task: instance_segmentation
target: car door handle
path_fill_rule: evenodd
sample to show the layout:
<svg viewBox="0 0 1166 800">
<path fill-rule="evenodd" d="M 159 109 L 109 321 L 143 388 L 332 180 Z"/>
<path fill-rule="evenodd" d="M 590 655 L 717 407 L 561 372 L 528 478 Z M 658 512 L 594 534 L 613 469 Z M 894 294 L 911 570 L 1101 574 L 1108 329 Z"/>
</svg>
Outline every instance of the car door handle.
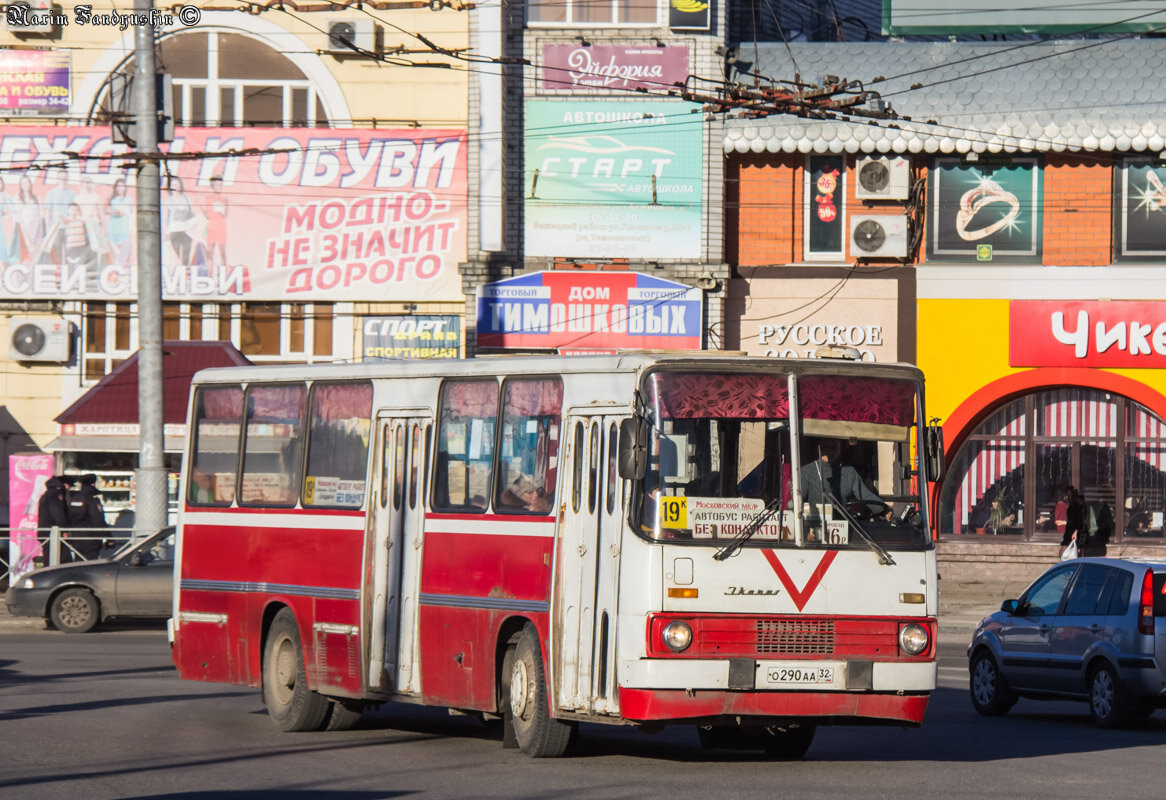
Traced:
<svg viewBox="0 0 1166 800">
<path fill-rule="evenodd" d="M 1045 634 L 1050 632 L 1052 630 L 1052 626 L 1046 624 L 1042 624 L 1038 629 L 1041 634 Z"/>
<path fill-rule="evenodd" d="M 1095 624 L 1090 625 L 1089 630 L 1094 633 L 1098 633 L 1102 630 L 1102 626 L 1098 624 L 1094 623 Z"/>
</svg>

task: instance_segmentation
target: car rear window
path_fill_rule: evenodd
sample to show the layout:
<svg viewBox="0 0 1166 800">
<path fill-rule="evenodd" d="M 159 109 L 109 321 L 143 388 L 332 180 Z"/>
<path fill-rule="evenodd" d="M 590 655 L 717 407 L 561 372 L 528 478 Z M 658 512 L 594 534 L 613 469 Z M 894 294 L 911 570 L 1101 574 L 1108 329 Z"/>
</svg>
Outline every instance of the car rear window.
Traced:
<svg viewBox="0 0 1166 800">
<path fill-rule="evenodd" d="M 1166 617 L 1166 572 L 1155 572 L 1153 576 L 1154 602 L 1154 613 L 1155 617 Z"/>
</svg>

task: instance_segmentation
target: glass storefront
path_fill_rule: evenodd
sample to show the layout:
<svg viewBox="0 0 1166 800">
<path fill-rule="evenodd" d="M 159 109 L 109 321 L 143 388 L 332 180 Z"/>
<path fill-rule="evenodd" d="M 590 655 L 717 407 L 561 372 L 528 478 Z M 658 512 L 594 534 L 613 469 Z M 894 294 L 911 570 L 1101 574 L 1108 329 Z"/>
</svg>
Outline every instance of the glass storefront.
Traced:
<svg viewBox="0 0 1166 800">
<path fill-rule="evenodd" d="M 981 422 L 956 453 L 940 494 L 940 535 L 975 535 L 1008 536 L 1026 540 L 1051 541 L 1061 539 L 1054 512 L 1066 486 L 1074 485 L 1095 508 L 1108 510 L 1114 522 L 1113 543 L 1125 538 L 1142 543 L 1163 541 L 1163 514 L 1166 504 L 1166 425 L 1157 415 L 1127 397 L 1091 389 L 1068 387 L 1037 392 L 1009 401 Z"/>
</svg>

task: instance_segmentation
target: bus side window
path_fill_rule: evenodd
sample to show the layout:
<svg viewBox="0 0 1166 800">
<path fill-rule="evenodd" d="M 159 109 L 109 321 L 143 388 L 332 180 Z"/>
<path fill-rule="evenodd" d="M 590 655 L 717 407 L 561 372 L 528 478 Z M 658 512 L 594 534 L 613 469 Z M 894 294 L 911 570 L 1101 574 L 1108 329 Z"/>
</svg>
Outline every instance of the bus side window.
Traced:
<svg viewBox="0 0 1166 800">
<path fill-rule="evenodd" d="M 617 475 L 618 445 L 618 429 L 614 422 L 609 426 L 608 447 L 608 452 L 606 509 L 608 514 L 614 513 L 616 488 L 618 484 Z"/>
<path fill-rule="evenodd" d="M 409 499 L 408 506 L 411 510 L 417 508 L 419 479 L 419 473 L 421 466 L 421 456 L 422 448 L 421 435 L 422 429 L 419 424 L 414 424 L 411 435 L 412 441 L 412 448 L 410 462 Z"/>
<path fill-rule="evenodd" d="M 600 428 L 598 422 L 593 422 L 591 426 L 588 487 L 588 513 L 594 514 L 596 508 L 600 490 L 599 486 L 601 474 L 599 460 L 600 440 Z"/>
<path fill-rule="evenodd" d="M 499 474 L 495 490 L 494 509 L 503 513 L 530 513 L 547 514 L 553 510 L 556 488 L 559 436 L 563 388 L 559 378 L 539 379 L 520 378 L 507 380 L 503 388 L 502 414 L 500 427 Z"/>
<path fill-rule="evenodd" d="M 498 383 L 494 379 L 480 380 L 449 380 L 443 386 L 437 438 L 437 453 L 438 469 L 434 483 L 435 506 L 441 505 L 446 510 L 486 510 L 493 477 L 494 443 L 499 391 Z"/>
<path fill-rule="evenodd" d="M 302 384 L 292 385 L 266 385 L 252 386 L 247 395 L 246 404 L 247 412 L 239 502 L 243 505 L 283 507 L 294 506 L 298 499 L 302 464 L 304 415 L 306 403 L 306 389 Z M 314 493 L 315 485 L 310 483 L 304 487 L 307 493 Z"/>
<path fill-rule="evenodd" d="M 405 468 L 406 454 L 407 452 L 403 426 L 397 423 L 394 427 L 394 459 L 393 482 L 393 509 L 397 511 L 401 508 L 404 496 Z"/>
<path fill-rule="evenodd" d="M 199 389 L 195 405 L 195 418 L 193 424 L 192 460 L 188 480 L 187 501 L 194 505 L 229 506 L 235 498 L 238 442 L 243 409 L 243 392 L 240 385 L 220 387 L 206 387 Z"/>
<path fill-rule="evenodd" d="M 572 510 L 577 513 L 580 509 L 582 497 L 584 430 L 582 422 L 576 422 L 574 435 L 573 454 L 572 489 Z"/>
<path fill-rule="evenodd" d="M 358 383 L 315 383 L 311 389 L 306 468 L 302 500 L 303 506 L 358 508 L 364 506 L 368 460 L 373 390 L 370 382 Z"/>
</svg>

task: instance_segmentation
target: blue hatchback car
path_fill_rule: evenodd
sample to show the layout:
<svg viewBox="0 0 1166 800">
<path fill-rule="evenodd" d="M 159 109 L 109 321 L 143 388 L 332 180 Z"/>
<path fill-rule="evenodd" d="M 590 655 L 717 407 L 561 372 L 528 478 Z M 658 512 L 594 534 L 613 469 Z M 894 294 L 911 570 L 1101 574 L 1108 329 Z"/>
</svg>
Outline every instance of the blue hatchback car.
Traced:
<svg viewBox="0 0 1166 800">
<path fill-rule="evenodd" d="M 978 623 L 968 650 L 971 702 L 981 714 L 996 716 L 1006 714 L 1019 698 L 1087 700 L 1094 722 L 1101 727 L 1117 727 L 1166 705 L 1166 618 L 1166 594 L 1166 561 L 1128 559 L 1082 558 L 1061 562 L 1045 571 L 1017 600 L 1005 600 L 999 611 Z"/>
</svg>

